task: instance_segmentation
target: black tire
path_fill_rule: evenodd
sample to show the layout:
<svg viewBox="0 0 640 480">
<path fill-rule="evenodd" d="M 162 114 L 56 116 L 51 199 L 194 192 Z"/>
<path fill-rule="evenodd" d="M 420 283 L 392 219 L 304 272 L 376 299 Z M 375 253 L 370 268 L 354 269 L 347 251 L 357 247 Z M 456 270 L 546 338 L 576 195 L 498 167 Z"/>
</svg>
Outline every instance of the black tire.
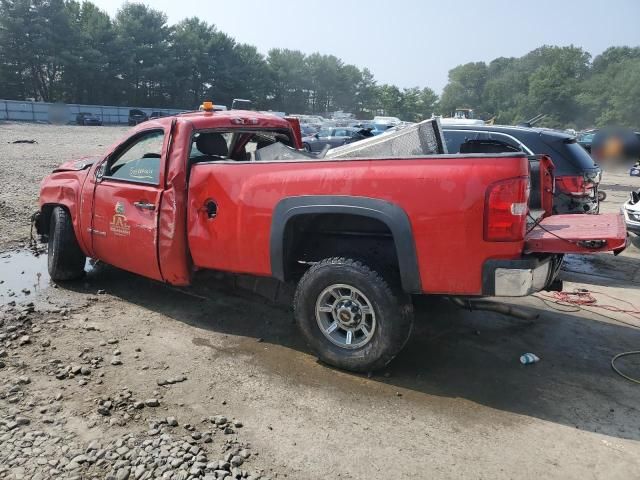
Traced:
<svg viewBox="0 0 640 480">
<path fill-rule="evenodd" d="M 54 207 L 51 217 L 48 244 L 48 269 L 51 280 L 58 281 L 74 280 L 83 276 L 86 259 L 78 244 L 69 213 L 63 207 Z"/>
<path fill-rule="evenodd" d="M 311 148 L 309 144 L 308 143 L 304 143 L 303 146 L 304 150 L 308 152 L 311 152 Z"/>
<path fill-rule="evenodd" d="M 598 200 L 599 202 L 603 202 L 607 197 L 607 195 L 605 191 L 598 191 Z"/>
<path fill-rule="evenodd" d="M 335 367 L 356 372 L 370 372 L 384 367 L 398 354 L 407 343 L 413 328 L 413 308 L 410 297 L 402 293 L 395 293 L 382 276 L 359 261 L 341 257 L 326 259 L 312 266 L 302 277 L 295 292 L 294 303 L 295 318 L 305 338 L 320 360 Z M 327 338 L 321 329 L 316 316 L 316 304 L 325 290 L 334 284 L 345 284 L 354 287 L 367 297 L 375 313 L 376 326 L 369 341 L 358 348 L 348 348 L 337 345 Z"/>
</svg>

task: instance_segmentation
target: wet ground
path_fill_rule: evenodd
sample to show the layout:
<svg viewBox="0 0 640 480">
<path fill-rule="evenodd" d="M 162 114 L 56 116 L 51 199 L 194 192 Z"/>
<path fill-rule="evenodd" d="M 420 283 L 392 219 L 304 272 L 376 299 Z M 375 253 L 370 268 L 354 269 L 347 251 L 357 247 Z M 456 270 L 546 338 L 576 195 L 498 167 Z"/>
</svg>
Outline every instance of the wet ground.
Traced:
<svg viewBox="0 0 640 480">
<path fill-rule="evenodd" d="M 10 301 L 21 301 L 32 293 L 36 293 L 49 286 L 49 281 L 47 271 L 47 259 L 46 255 L 35 256 L 30 250 L 7 252 L 0 254 L 0 305 L 6 304 Z"/>
<path fill-rule="evenodd" d="M 116 338 L 125 365 L 106 371 L 102 384 L 90 383 L 82 388 L 66 383 L 67 405 L 61 414 L 75 421 L 67 427 L 86 437 L 111 435 L 115 428 L 88 427 L 93 403 L 85 401 L 124 387 L 136 388 L 144 398 L 157 388 L 156 378 L 161 375 L 185 374 L 189 380 L 163 390 L 162 406 L 191 422 L 221 412 L 244 420 L 243 437 L 260 452 L 259 462 L 290 478 L 312 479 L 433 478 L 640 478 L 640 388 L 613 373 L 609 362 L 616 353 L 640 349 L 640 321 L 635 316 L 592 306 L 580 308 L 558 304 L 547 294 L 513 302 L 540 315 L 536 321 L 519 320 L 492 313 L 462 311 L 442 298 L 416 298 L 416 331 L 409 345 L 387 369 L 370 377 L 338 371 L 316 361 L 296 331 L 290 310 L 211 278 L 190 289 L 175 289 L 102 264 L 80 281 L 53 287 L 43 274 L 36 291 L 37 270 L 43 268 L 43 260 L 23 253 L 0 260 L 0 275 L 18 296 L 24 287 L 33 291 L 17 301 L 33 301 L 37 308 L 70 311 L 65 320 L 56 313 L 44 314 L 44 321 L 60 321 L 49 335 L 52 351 L 42 358 L 76 358 L 83 348 L 101 349 L 100 342 Z M 599 304 L 630 310 L 640 308 L 640 253 L 634 245 L 621 255 L 568 256 L 563 274 L 567 289 L 584 288 L 594 291 Z M 59 384 L 36 372 L 26 357 L 24 371 L 31 372 L 32 386 L 44 394 Z M 12 211 L 34 200 L 27 184 L 16 199 L 0 191 L 0 198 Z M 27 240 L 22 228 L 2 232 L 4 251 Z M 621 370 L 640 378 L 640 360 L 630 357 L 619 360 Z M 612 191 L 602 209 L 615 212 L 623 200 L 623 191 Z M 0 176 L 20 183 L 22 174 L 7 171 L 0 141 Z M 59 142 L 77 143 L 83 138 L 75 129 L 58 131 Z M 523 367 L 517 359 L 527 351 L 540 356 L 540 363 Z M 605 180 L 621 185 L 628 179 L 605 175 Z M 34 137 L 51 127 L 40 126 L 28 132 Z M 43 147 L 35 158 L 53 161 Z M 15 165 L 28 159 L 12 150 Z M 17 217 L 3 217 L 4 225 L 17 222 Z M 37 172 L 41 165 L 28 167 Z"/>
</svg>

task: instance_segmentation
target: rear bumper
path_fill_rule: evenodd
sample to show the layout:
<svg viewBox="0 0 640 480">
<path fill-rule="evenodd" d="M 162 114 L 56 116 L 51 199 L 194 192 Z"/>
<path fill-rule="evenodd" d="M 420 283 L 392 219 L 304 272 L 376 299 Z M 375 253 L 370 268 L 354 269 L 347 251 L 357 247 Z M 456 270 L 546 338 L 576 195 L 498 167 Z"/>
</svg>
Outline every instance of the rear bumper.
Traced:
<svg viewBox="0 0 640 480">
<path fill-rule="evenodd" d="M 528 257 L 512 260 L 489 260 L 484 263 L 482 280 L 484 296 L 496 296 L 513 297 L 526 296 L 544 289 L 556 279 L 563 258 L 557 254 L 544 257 Z"/>
</svg>

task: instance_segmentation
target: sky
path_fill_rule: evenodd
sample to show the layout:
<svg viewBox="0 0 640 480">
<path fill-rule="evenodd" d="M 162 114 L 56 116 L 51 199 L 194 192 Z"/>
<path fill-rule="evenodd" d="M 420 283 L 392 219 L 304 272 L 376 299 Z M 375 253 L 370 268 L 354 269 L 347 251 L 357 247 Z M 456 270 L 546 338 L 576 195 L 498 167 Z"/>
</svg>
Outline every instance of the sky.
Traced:
<svg viewBox="0 0 640 480">
<path fill-rule="evenodd" d="M 184 18 L 196 16 L 235 38 L 239 42 L 255 45 L 263 54 L 272 48 L 296 49 L 306 53 L 333 54 L 347 63 L 369 68 L 379 83 L 391 83 L 400 87 L 427 86 L 439 93 L 446 84 L 449 70 L 457 65 L 474 61 L 489 61 L 498 57 L 518 57 L 542 45 L 575 45 L 583 48 L 595 56 L 610 46 L 640 46 L 640 0 L 536 0 L 530 1 L 508 0 L 340 0 L 305 1 L 301 0 L 143 0 L 146 4 L 165 13 L 171 25 Z M 123 0 L 91 0 L 113 16 L 122 5 Z"/>
</svg>

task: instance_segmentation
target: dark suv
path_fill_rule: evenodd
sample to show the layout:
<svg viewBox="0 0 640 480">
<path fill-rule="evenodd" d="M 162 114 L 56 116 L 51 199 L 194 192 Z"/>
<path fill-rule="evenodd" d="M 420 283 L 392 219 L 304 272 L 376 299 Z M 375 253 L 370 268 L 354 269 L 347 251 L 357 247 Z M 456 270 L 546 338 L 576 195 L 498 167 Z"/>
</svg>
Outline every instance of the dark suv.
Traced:
<svg viewBox="0 0 640 480">
<path fill-rule="evenodd" d="M 129 109 L 128 124 L 130 126 L 134 126 L 140 123 L 147 121 L 149 118 L 147 114 L 141 110 L 137 109 Z"/>
<path fill-rule="evenodd" d="M 572 135 L 551 129 L 490 125 L 471 126 L 445 125 L 443 131 L 449 153 L 485 153 L 524 152 L 530 155 L 546 154 L 550 156 L 555 166 L 556 185 L 554 199 L 554 213 L 597 213 L 599 208 L 597 191 L 601 176 L 601 169 Z"/>
</svg>

